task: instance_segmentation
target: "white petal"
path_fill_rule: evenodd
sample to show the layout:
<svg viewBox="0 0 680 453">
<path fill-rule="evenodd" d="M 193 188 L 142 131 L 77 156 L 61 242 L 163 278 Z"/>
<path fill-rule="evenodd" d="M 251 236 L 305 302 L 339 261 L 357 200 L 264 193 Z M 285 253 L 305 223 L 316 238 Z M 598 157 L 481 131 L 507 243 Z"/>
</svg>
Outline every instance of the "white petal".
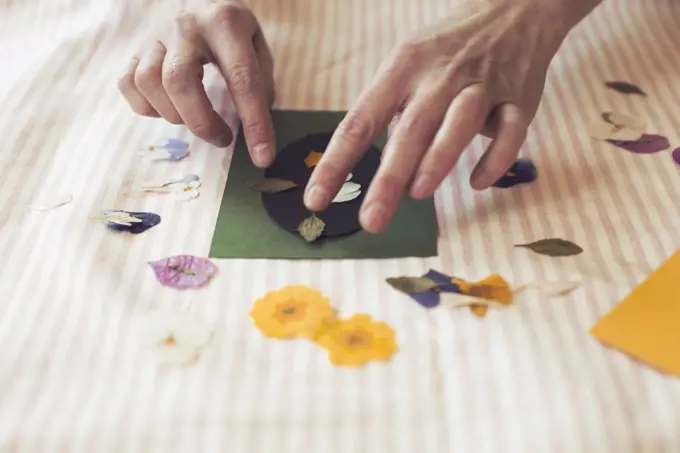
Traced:
<svg viewBox="0 0 680 453">
<path fill-rule="evenodd" d="M 210 341 L 211 333 L 207 326 L 201 322 L 187 316 L 170 312 L 160 311 L 157 311 L 136 317 L 139 325 L 142 343 L 148 346 L 162 344 L 170 335 L 174 338 L 176 345 L 185 348 L 199 348 L 205 345 Z"/>
<path fill-rule="evenodd" d="M 609 112 L 609 121 L 617 126 L 638 131 L 645 131 L 646 125 L 644 121 L 626 114 L 618 112 Z"/>
<path fill-rule="evenodd" d="M 349 173 L 346 178 L 345 182 L 346 182 L 350 181 L 353 176 L 353 174 L 351 173 Z"/>
<path fill-rule="evenodd" d="M 538 282 L 534 285 L 540 292 L 548 296 L 555 297 L 567 295 L 579 287 L 581 283 L 577 281 L 546 281 L 542 282 Z"/>
<path fill-rule="evenodd" d="M 591 123 L 588 127 L 588 132 L 591 137 L 600 140 L 610 140 L 633 141 L 638 140 L 643 134 L 642 132 L 627 128 L 618 128 L 615 126 L 602 120 Z"/>
<path fill-rule="evenodd" d="M 42 211 L 48 211 L 54 209 L 72 202 L 74 197 L 71 195 L 62 195 L 64 196 L 59 196 L 48 202 L 49 203 L 29 205 L 29 208 Z"/>
<path fill-rule="evenodd" d="M 197 198 L 198 197 L 200 193 L 199 191 L 195 189 L 191 189 L 186 191 L 178 192 L 176 196 L 178 197 L 176 198 L 182 201 L 186 201 Z"/>
<path fill-rule="evenodd" d="M 507 306 L 495 301 L 456 293 L 440 293 L 440 305 L 447 308 L 455 308 L 473 305 L 484 305 L 495 308 L 507 308 Z"/>
<path fill-rule="evenodd" d="M 643 136 L 643 132 L 630 129 L 626 128 L 622 128 L 617 130 L 611 135 L 610 140 L 631 141 L 635 141 L 639 139 Z"/>
<path fill-rule="evenodd" d="M 155 149 L 146 153 L 146 156 L 151 160 L 165 160 L 170 159 L 171 155 L 167 150 L 161 149 Z"/>
<path fill-rule="evenodd" d="M 361 194 L 361 190 L 356 190 L 358 191 L 343 194 L 342 192 L 338 193 L 338 194 L 332 201 L 332 203 L 339 203 L 351 201 L 355 199 Z"/>
<path fill-rule="evenodd" d="M 361 185 L 357 183 L 351 182 L 348 182 L 344 183 L 339 192 L 339 194 L 346 194 L 355 192 L 361 189 Z"/>
<path fill-rule="evenodd" d="M 179 346 L 168 346 L 151 349 L 152 356 L 155 361 L 160 364 L 175 365 L 184 365 L 196 362 L 198 360 L 200 353 L 200 349 L 192 347 L 184 347 L 177 345 Z"/>
</svg>

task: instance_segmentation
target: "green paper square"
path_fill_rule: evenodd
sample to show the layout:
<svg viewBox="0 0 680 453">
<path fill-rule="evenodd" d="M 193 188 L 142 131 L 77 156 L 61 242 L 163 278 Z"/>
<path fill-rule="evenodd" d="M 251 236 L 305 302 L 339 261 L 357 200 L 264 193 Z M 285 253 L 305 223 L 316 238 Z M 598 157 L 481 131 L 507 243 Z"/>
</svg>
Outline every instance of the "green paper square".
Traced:
<svg viewBox="0 0 680 453">
<path fill-rule="evenodd" d="M 266 259 L 339 259 L 421 257 L 437 256 L 437 226 L 436 213 L 433 200 L 417 201 L 405 197 L 387 229 L 379 234 L 370 234 L 364 231 L 338 238 L 325 238 L 317 242 L 309 243 L 299 236 L 281 228 L 270 218 L 261 201 L 261 194 L 248 188 L 246 182 L 263 177 L 264 171 L 254 166 L 249 157 L 243 136 L 240 132 L 236 143 L 231 162 L 211 247 L 210 257 L 217 258 Z M 307 111 L 280 111 L 272 111 L 272 116 L 279 150 L 291 142 L 310 134 L 334 131 L 347 112 Z M 381 151 L 385 143 L 384 135 L 375 144 Z"/>
</svg>

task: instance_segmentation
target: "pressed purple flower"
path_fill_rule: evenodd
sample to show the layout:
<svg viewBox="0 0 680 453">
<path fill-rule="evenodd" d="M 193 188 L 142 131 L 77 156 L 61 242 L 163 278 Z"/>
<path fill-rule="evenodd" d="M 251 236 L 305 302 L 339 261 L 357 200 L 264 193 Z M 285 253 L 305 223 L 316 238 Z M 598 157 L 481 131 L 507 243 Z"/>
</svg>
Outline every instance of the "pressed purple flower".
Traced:
<svg viewBox="0 0 680 453">
<path fill-rule="evenodd" d="M 182 159 L 188 155 L 189 151 L 189 145 L 188 143 L 178 139 L 173 139 L 162 139 L 148 147 L 150 158 L 156 160 L 166 160 L 177 161 Z"/>
<path fill-rule="evenodd" d="M 537 178 L 537 169 L 531 160 L 527 158 L 518 158 L 509 170 L 497 182 L 493 184 L 493 187 L 502 188 L 509 188 L 521 184 L 529 183 L 535 181 Z"/>
<path fill-rule="evenodd" d="M 670 144 L 667 138 L 663 136 L 655 134 L 643 134 L 643 136 L 637 140 L 633 141 L 607 140 L 616 146 L 631 152 L 639 154 L 649 154 L 659 152 L 669 148 Z"/>
<path fill-rule="evenodd" d="M 458 285 L 452 283 L 452 278 L 446 275 L 433 270 L 431 270 L 423 276 L 430 279 L 439 285 L 437 290 L 420 293 L 415 293 L 409 294 L 410 297 L 422 306 L 429 309 L 437 307 L 440 302 L 439 294 L 443 292 L 456 293 L 462 293 Z"/>
<path fill-rule="evenodd" d="M 679 165 L 680 165 L 680 147 L 677 147 L 672 153 L 672 157 L 675 163 Z"/>
<path fill-rule="evenodd" d="M 157 225 L 161 222 L 161 218 L 158 214 L 146 212 L 135 212 L 119 210 L 105 210 L 98 218 L 104 221 L 105 225 L 111 230 L 118 232 L 126 232 L 132 234 L 140 234 Z"/>
<path fill-rule="evenodd" d="M 208 284 L 215 275 L 217 271 L 217 267 L 208 259 L 189 255 L 180 255 L 154 261 L 148 263 L 154 271 L 157 279 L 162 285 L 181 290 L 201 288 Z"/>
</svg>

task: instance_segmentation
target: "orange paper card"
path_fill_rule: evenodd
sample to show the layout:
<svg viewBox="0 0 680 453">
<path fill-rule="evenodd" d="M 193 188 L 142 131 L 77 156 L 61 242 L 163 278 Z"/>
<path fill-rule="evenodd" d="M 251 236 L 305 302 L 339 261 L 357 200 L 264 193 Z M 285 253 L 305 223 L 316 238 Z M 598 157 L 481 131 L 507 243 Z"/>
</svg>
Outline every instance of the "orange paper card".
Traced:
<svg viewBox="0 0 680 453">
<path fill-rule="evenodd" d="M 680 377 L 680 251 L 678 251 L 669 260 L 656 270 L 622 302 L 596 324 L 589 333 L 599 340 L 632 356 L 664 372 Z"/>
</svg>

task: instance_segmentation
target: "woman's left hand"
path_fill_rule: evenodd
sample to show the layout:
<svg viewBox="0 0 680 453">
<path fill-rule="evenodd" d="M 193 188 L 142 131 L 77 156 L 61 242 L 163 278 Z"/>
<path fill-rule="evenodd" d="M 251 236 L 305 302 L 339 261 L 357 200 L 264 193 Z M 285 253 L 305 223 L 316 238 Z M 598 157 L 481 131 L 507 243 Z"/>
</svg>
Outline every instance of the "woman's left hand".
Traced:
<svg viewBox="0 0 680 453">
<path fill-rule="evenodd" d="M 448 19 L 397 49 L 382 65 L 369 88 L 363 93 L 337 129 L 325 154 L 313 173 L 305 193 L 305 204 L 310 210 L 319 211 L 326 208 L 345 180 L 346 176 L 362 157 L 371 142 L 391 123 L 389 140 L 384 150 L 381 165 L 367 193 L 360 212 L 361 225 L 369 232 L 379 232 L 387 226 L 406 190 L 415 200 L 430 197 L 452 169 L 468 144 L 480 132 L 494 139 L 472 173 L 471 186 L 478 190 L 489 187 L 505 173 L 515 160 L 540 101 L 549 64 L 569 30 L 577 21 L 570 23 L 546 6 L 560 0 L 465 0 Z"/>
</svg>

